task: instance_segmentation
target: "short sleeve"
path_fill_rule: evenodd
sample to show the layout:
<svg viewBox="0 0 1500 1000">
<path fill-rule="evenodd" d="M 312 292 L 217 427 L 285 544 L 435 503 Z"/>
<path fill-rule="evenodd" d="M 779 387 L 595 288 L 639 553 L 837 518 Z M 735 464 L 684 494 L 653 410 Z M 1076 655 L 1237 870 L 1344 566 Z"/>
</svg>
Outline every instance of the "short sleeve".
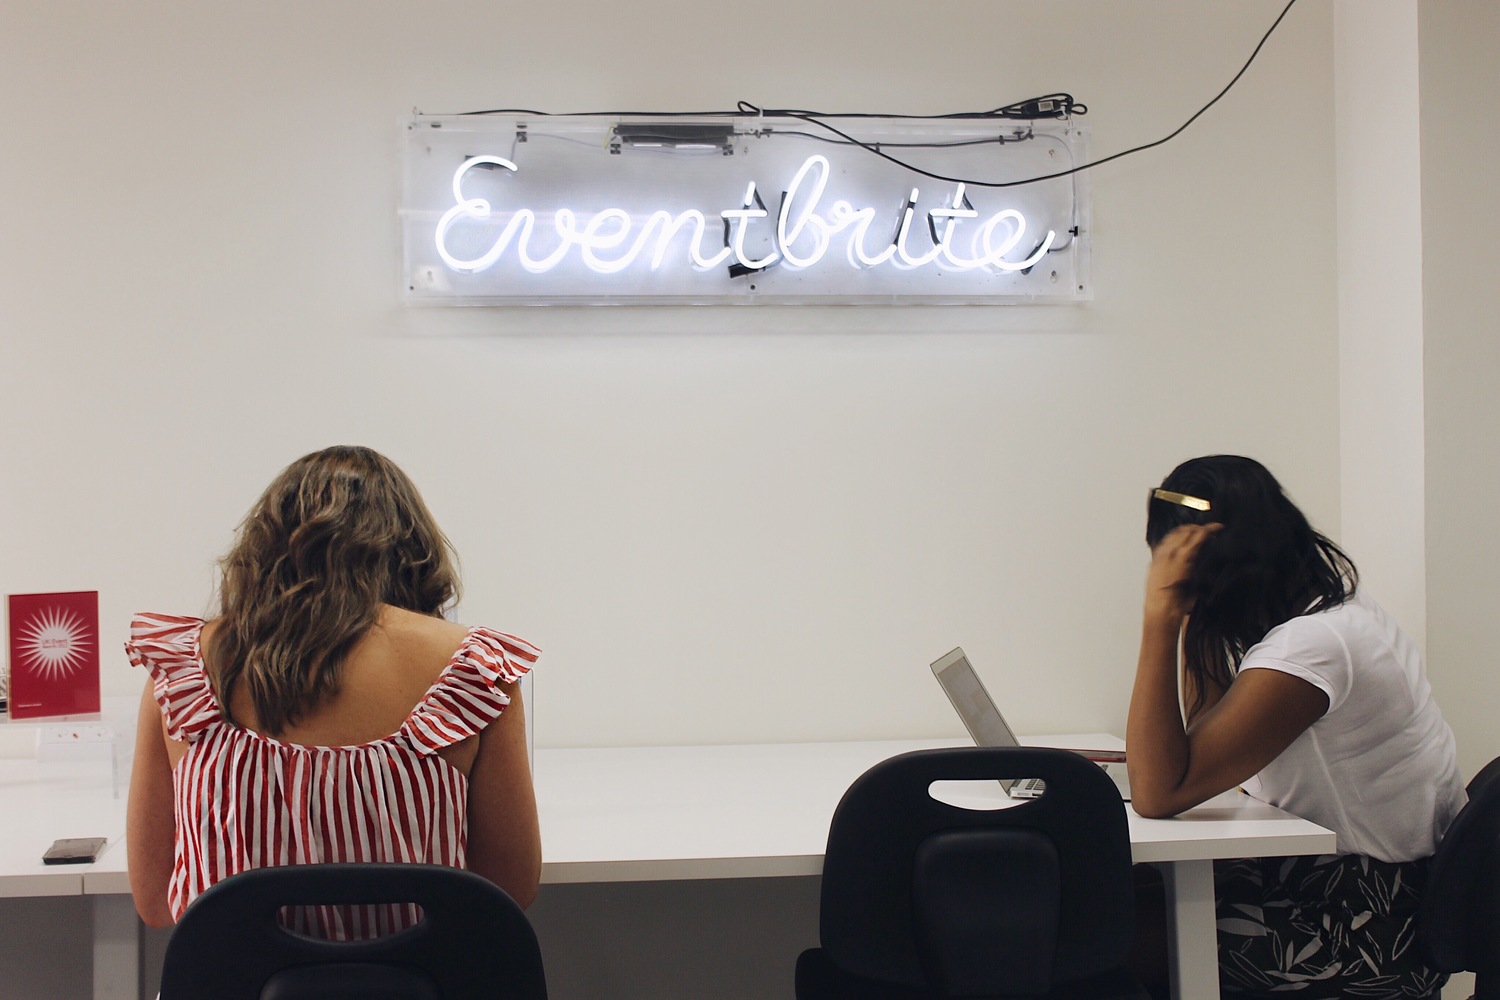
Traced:
<svg viewBox="0 0 1500 1000">
<path fill-rule="evenodd" d="M 1271 630 L 1262 641 L 1247 651 L 1239 669 L 1272 669 L 1297 677 L 1322 690 L 1329 699 L 1329 713 L 1338 708 L 1349 694 L 1352 683 L 1352 659 L 1343 638 L 1322 613 L 1295 618 Z"/>
<path fill-rule="evenodd" d="M 133 665 L 147 669 L 152 677 L 153 694 L 166 722 L 166 733 L 172 740 L 192 742 L 209 726 L 222 720 L 222 715 L 203 667 L 199 645 L 200 634 L 204 623 L 202 619 L 144 613 L 132 619 L 130 640 L 125 643 L 126 652 Z"/>
<path fill-rule="evenodd" d="M 407 738 L 417 750 L 430 753 L 476 735 L 501 715 L 511 701 L 501 686 L 515 682 L 531 670 L 540 653 L 536 647 L 517 637 L 485 628 L 473 628 L 449 664 L 412 713 L 398 734 Z"/>
</svg>

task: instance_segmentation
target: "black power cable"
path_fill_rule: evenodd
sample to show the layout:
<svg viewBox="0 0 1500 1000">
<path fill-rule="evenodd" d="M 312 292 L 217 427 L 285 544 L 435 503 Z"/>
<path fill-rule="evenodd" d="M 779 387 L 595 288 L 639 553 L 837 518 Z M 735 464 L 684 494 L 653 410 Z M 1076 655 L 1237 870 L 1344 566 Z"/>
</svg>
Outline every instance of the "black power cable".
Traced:
<svg viewBox="0 0 1500 1000">
<path fill-rule="evenodd" d="M 1175 130 L 1163 138 L 1119 152 L 1103 158 L 1060 171 L 1019 180 L 1002 182 L 976 180 L 949 176 L 925 170 L 885 153 L 873 145 L 859 140 L 822 120 L 813 113 L 781 110 L 765 113 L 801 120 L 830 132 L 849 142 L 921 176 L 941 181 L 990 188 L 1005 188 L 1025 185 L 1072 175 L 1130 155 L 1162 145 L 1180 134 L 1229 92 L 1245 73 L 1297 0 L 1290 0 L 1262 37 L 1243 66 L 1220 92 Z M 1012 108 L 1047 100 L 1043 98 L 1011 106 Z M 1065 97 L 1071 106 L 1071 97 L 1067 95 L 1049 95 Z M 971 116 L 939 116 L 944 117 L 975 117 Z"/>
<path fill-rule="evenodd" d="M 1249 69 L 1269 39 L 1298 0 L 1289 1 L 1262 37 L 1242 67 L 1222 90 L 1175 130 L 1160 139 L 1124 150 L 1100 159 L 1059 171 L 1018 180 L 998 182 L 949 176 L 926 170 L 884 152 L 876 145 L 860 140 L 822 119 L 828 118 L 851 119 L 871 118 L 937 120 L 1013 120 L 1064 119 L 1087 113 L 1088 108 L 1065 93 L 1048 94 L 984 112 L 964 112 L 941 115 L 882 115 L 870 113 L 831 114 L 793 109 L 763 109 L 741 100 L 735 112 L 589 112 L 572 115 L 576 117 L 650 116 L 655 117 L 775 117 L 795 119 L 824 130 L 846 143 L 857 146 L 918 175 L 945 182 L 990 188 L 1015 187 L 1068 176 L 1162 145 L 1178 136 L 1227 94 Z M 521 109 L 496 109 L 463 113 L 467 115 L 524 114 L 547 117 L 550 113 Z M 934 143 L 933 149 L 948 144 Z"/>
</svg>

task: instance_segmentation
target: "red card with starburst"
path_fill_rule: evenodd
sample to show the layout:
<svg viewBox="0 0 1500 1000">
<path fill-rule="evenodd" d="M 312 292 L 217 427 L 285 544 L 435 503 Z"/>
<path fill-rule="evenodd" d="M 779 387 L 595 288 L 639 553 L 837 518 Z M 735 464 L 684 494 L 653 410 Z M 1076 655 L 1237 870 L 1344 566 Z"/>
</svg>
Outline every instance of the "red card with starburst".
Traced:
<svg viewBox="0 0 1500 1000">
<path fill-rule="evenodd" d="M 8 612 L 9 660 L 9 711 L 12 718 L 30 718 L 99 712 L 100 706 L 98 591 L 64 593 L 9 595 Z"/>
</svg>

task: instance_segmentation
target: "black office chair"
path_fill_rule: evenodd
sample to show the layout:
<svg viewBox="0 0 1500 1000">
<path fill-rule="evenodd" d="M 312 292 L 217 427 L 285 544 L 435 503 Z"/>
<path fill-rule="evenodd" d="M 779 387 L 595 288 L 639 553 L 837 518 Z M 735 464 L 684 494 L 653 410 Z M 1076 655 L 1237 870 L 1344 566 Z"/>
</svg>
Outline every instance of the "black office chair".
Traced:
<svg viewBox="0 0 1500 1000">
<path fill-rule="evenodd" d="M 503 890 L 472 872 L 442 866 L 387 864 L 327 864 L 261 868 L 240 873 L 211 886 L 188 907 L 169 940 L 162 972 L 160 1000 L 502 1000 L 546 1000 L 545 978 L 536 937 L 523 911 Z M 339 941 L 308 937 L 283 927 L 277 913 L 284 906 L 387 904 L 414 903 L 422 908 L 420 923 L 371 940 Z"/>
<path fill-rule="evenodd" d="M 1500 757 L 1486 765 L 1468 785 L 1469 801 L 1450 826 L 1431 861 L 1428 879 L 1418 913 L 1418 939 L 1428 966 L 1443 972 L 1474 971 L 1477 1000 L 1500 998 Z"/>
<path fill-rule="evenodd" d="M 1067 750 L 967 747 L 912 752 L 881 762 L 857 779 L 842 798 L 831 823 L 821 891 L 820 948 L 802 953 L 796 967 L 796 997 L 801 1000 L 920 1000 L 965 997 L 1125 998 L 1146 1000 L 1148 994 L 1124 969 L 1134 934 L 1134 897 L 1126 809 L 1114 784 L 1097 765 Z M 1040 776 L 1047 783 L 1044 796 L 991 810 L 964 809 L 932 799 L 928 786 L 942 780 L 989 780 Z"/>
</svg>

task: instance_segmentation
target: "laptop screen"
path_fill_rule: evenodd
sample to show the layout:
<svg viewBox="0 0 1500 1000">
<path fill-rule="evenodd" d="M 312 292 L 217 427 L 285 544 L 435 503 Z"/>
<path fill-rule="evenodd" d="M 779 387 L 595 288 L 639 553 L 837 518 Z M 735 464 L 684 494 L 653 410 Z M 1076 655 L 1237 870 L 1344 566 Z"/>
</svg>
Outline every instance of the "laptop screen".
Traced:
<svg viewBox="0 0 1500 1000">
<path fill-rule="evenodd" d="M 932 670 L 977 746 L 984 747 L 1005 747 L 1020 746 L 1019 742 L 990 697 L 961 648 L 956 648 L 931 664 Z M 1131 796 L 1123 752 L 1074 750 L 1096 760 L 1114 782 L 1124 799 L 1129 800 Z M 1005 779 L 1000 782 L 1009 794 L 1014 786 L 1013 780 Z"/>
<path fill-rule="evenodd" d="M 931 664 L 932 670 L 975 742 L 979 746 L 1020 746 L 1019 742 L 999 712 L 961 648 L 956 648 Z"/>
</svg>

